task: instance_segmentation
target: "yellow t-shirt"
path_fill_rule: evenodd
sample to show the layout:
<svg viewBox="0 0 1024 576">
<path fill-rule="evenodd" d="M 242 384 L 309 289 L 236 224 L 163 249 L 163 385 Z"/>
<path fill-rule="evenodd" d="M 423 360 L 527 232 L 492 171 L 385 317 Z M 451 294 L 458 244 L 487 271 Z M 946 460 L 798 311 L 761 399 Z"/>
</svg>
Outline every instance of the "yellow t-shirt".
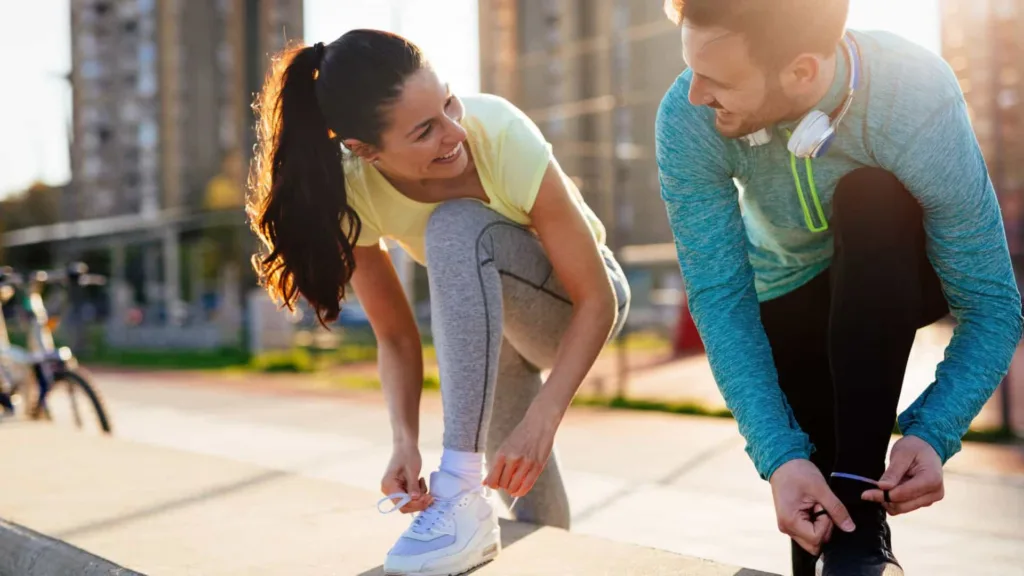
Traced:
<svg viewBox="0 0 1024 576">
<path fill-rule="evenodd" d="M 481 94 L 462 97 L 465 113 L 462 125 L 468 133 L 467 141 L 483 188 L 490 202 L 489 207 L 518 224 L 529 227 L 531 223 L 530 212 L 539 191 L 540 184 L 548 166 L 554 159 L 551 146 L 531 119 L 502 97 Z M 347 152 L 344 161 L 346 188 L 349 203 L 360 217 L 362 227 L 357 246 L 376 246 L 383 237 L 397 241 L 419 264 L 425 264 L 425 232 L 429 216 L 439 204 L 417 202 L 403 195 L 390 184 L 373 165 Z M 598 243 L 605 244 L 606 228 L 586 204 L 573 181 L 564 175 L 563 180 L 588 223 Z"/>
</svg>

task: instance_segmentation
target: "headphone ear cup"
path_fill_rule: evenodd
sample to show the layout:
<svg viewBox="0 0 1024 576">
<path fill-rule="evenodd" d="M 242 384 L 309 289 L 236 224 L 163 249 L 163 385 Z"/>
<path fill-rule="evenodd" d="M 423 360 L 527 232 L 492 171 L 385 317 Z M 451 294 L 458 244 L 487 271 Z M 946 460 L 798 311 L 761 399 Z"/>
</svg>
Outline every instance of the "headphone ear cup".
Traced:
<svg viewBox="0 0 1024 576">
<path fill-rule="evenodd" d="M 831 123 L 830 116 L 818 110 L 813 110 L 805 116 L 794 131 L 788 142 L 788 150 L 797 157 L 806 158 L 811 157 L 823 139 L 827 137 Z"/>
</svg>

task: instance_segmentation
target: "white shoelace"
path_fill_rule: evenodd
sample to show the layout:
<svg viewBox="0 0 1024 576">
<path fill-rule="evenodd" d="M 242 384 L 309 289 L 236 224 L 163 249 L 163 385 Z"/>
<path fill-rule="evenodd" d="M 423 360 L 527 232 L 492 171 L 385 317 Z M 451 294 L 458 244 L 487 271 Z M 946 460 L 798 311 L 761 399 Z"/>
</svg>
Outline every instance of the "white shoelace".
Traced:
<svg viewBox="0 0 1024 576">
<path fill-rule="evenodd" d="M 433 503 L 425 510 L 417 514 L 412 524 L 412 529 L 415 533 L 422 534 L 429 532 L 449 513 L 457 502 L 468 493 L 463 493 L 451 499 L 444 499 L 435 497 Z M 390 514 L 400 509 L 411 502 L 412 498 L 408 493 L 400 492 L 386 496 L 377 502 L 378 511 L 382 514 Z M 398 499 L 391 509 L 382 510 L 380 506 L 386 502 L 393 502 Z M 486 487 L 481 486 L 473 489 L 469 492 L 480 492 L 486 496 Z"/>
<path fill-rule="evenodd" d="M 457 499 L 448 500 L 435 498 L 434 502 L 425 510 L 416 516 L 411 527 L 412 531 L 419 534 L 425 534 L 431 532 L 438 523 L 449 514 L 457 501 Z"/>
</svg>

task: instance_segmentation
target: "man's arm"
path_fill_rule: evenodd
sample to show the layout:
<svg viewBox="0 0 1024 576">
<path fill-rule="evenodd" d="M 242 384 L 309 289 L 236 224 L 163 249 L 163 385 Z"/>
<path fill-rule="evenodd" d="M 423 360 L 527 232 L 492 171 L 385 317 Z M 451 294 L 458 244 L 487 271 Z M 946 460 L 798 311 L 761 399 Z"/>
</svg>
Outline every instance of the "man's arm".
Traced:
<svg viewBox="0 0 1024 576">
<path fill-rule="evenodd" d="M 935 105 L 915 130 L 904 139 L 895 134 L 885 139 L 876 154 L 882 166 L 895 174 L 922 205 L 929 257 L 941 280 L 950 308 L 959 323 L 932 385 L 898 418 L 902 433 L 919 437 L 935 449 L 943 463 L 960 450 L 962 438 L 1005 374 L 1022 332 L 1021 301 L 1011 264 L 999 205 L 962 98 L 958 93 Z"/>
<path fill-rule="evenodd" d="M 702 109 L 692 106 L 687 100 L 688 83 L 684 75 L 670 90 L 661 103 L 656 122 L 657 157 L 662 195 L 673 232 L 691 313 L 704 341 L 717 384 L 747 443 L 747 451 L 762 478 L 767 479 L 783 464 L 797 458 L 809 458 L 811 446 L 807 435 L 801 431 L 780 388 L 769 344 L 762 325 L 736 189 L 732 181 L 725 144 Z"/>
</svg>

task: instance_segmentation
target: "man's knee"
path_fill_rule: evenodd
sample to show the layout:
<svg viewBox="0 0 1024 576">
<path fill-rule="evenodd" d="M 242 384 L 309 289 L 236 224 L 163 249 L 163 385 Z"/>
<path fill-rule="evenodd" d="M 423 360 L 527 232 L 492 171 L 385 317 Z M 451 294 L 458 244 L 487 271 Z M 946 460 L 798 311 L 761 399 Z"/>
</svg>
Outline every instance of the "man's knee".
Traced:
<svg viewBox="0 0 1024 576">
<path fill-rule="evenodd" d="M 868 234 L 877 240 L 897 236 L 903 236 L 920 228 L 922 224 L 922 213 L 920 205 L 895 175 L 880 168 L 859 168 L 842 177 L 837 185 L 832 204 L 833 223 L 839 234 L 847 235 L 858 233 Z"/>
</svg>

